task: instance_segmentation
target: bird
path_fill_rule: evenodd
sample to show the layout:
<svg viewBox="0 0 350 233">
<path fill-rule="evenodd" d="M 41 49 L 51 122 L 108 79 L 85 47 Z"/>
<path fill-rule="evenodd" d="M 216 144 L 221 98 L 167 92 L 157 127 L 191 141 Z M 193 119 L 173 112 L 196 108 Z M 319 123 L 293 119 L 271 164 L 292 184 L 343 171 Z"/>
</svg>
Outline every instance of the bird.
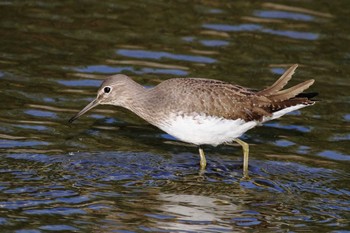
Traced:
<svg viewBox="0 0 350 233">
<path fill-rule="evenodd" d="M 316 101 L 311 99 L 319 93 L 304 93 L 314 82 L 313 78 L 283 90 L 299 65 L 295 64 L 288 68 L 278 80 L 271 85 L 261 90 L 257 90 L 214 79 L 196 78 L 174 78 L 168 79 L 151 88 L 146 88 L 124 74 L 118 74 L 110 76 L 103 81 L 97 92 L 97 97 L 79 112 L 68 120 L 70 124 L 91 109 L 99 105 L 112 105 L 128 109 L 146 121 L 179 140 L 188 143 L 198 146 L 200 161 L 200 169 L 204 170 L 207 164 L 203 146 L 208 145 L 217 146 L 221 144 L 236 142 L 243 148 L 243 177 L 248 177 L 249 144 L 240 139 L 245 132 L 265 122 L 276 119 L 290 112 L 309 106 L 314 105 Z"/>
</svg>

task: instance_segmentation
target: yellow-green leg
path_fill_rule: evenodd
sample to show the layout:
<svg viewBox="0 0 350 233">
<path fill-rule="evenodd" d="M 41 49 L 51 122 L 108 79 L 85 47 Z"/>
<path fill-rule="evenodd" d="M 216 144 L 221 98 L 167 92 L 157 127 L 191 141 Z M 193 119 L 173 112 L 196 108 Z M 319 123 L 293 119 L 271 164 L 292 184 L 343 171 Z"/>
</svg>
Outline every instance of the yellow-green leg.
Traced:
<svg viewBox="0 0 350 233">
<path fill-rule="evenodd" d="M 249 153 L 249 144 L 237 138 L 237 139 L 233 140 L 235 141 L 242 146 L 243 150 L 243 175 L 244 177 L 248 177 L 248 171 L 249 173 L 248 169 Z"/>
<path fill-rule="evenodd" d="M 200 147 L 199 147 L 200 163 L 200 169 L 203 170 L 206 168 L 206 160 L 204 152 L 202 148 Z"/>
</svg>

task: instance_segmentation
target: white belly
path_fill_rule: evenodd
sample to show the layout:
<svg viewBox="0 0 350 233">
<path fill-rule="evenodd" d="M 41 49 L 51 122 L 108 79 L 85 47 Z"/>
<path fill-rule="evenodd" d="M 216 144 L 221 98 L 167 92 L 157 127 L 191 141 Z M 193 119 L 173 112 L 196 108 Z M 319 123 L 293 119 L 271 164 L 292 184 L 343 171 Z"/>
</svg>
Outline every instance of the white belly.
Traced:
<svg viewBox="0 0 350 233">
<path fill-rule="evenodd" d="M 200 145 L 206 144 L 215 146 L 221 144 L 225 142 L 231 142 L 235 139 L 239 137 L 244 133 L 258 124 L 259 123 L 255 121 L 247 122 L 241 119 L 233 120 L 228 120 L 223 118 L 206 116 L 204 115 L 184 116 L 172 114 L 168 119 L 164 120 L 162 124 L 156 125 L 161 129 L 167 133 L 182 141 L 193 144 Z"/>
<path fill-rule="evenodd" d="M 209 116 L 202 114 L 187 115 L 179 114 L 171 114 L 167 119 L 163 119 L 162 123 L 155 125 L 167 133 L 182 141 L 198 145 L 204 145 L 204 144 L 216 146 L 226 142 L 231 142 L 249 130 L 261 123 L 278 118 L 292 111 L 308 106 L 303 104 L 297 105 L 283 109 L 272 114 L 272 116 L 263 118 L 262 122 L 256 121 L 250 121 L 246 122 L 242 119 L 230 120 L 222 118 Z"/>
</svg>

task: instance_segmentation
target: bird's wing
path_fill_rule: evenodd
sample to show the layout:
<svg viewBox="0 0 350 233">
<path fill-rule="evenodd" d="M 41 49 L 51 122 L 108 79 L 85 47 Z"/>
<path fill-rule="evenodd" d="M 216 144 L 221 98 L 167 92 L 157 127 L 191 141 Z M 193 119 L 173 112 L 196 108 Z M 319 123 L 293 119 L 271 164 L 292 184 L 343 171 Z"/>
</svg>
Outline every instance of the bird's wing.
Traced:
<svg viewBox="0 0 350 233">
<path fill-rule="evenodd" d="M 161 91 L 164 98 L 156 101 L 160 111 L 176 111 L 185 114 L 203 114 L 212 116 L 223 117 L 227 119 L 242 119 L 246 121 L 255 120 L 261 120 L 264 116 L 268 116 L 271 114 L 263 109 L 272 103 L 270 100 L 264 96 L 259 96 L 255 92 L 240 86 L 217 80 L 193 78 L 168 79 L 155 87 L 153 91 L 157 92 Z"/>
</svg>

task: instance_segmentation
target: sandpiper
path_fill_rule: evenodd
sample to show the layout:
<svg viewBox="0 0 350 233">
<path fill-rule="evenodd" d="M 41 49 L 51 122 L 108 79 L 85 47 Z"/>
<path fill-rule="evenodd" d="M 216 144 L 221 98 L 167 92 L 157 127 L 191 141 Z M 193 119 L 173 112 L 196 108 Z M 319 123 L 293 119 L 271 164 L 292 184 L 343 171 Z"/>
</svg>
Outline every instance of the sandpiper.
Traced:
<svg viewBox="0 0 350 233">
<path fill-rule="evenodd" d="M 301 93 L 315 82 L 311 79 L 286 89 L 282 89 L 291 78 L 297 67 L 297 63 L 288 69 L 274 84 L 262 90 L 258 91 L 218 80 L 198 78 L 175 78 L 166 80 L 152 88 L 146 88 L 137 83 L 127 76 L 122 74 L 118 74 L 107 78 L 101 85 L 94 100 L 69 120 L 70 123 L 97 105 L 113 105 L 123 107 L 130 110 L 151 124 L 180 140 L 184 142 L 194 144 L 199 147 L 200 163 L 200 168 L 205 170 L 206 160 L 202 145 L 211 145 L 215 146 L 234 141 L 241 145 L 243 149 L 243 176 L 248 177 L 248 167 L 249 145 L 238 138 L 247 131 L 260 124 L 280 117 L 290 112 L 316 103 L 312 99 L 316 94 Z"/>
</svg>

